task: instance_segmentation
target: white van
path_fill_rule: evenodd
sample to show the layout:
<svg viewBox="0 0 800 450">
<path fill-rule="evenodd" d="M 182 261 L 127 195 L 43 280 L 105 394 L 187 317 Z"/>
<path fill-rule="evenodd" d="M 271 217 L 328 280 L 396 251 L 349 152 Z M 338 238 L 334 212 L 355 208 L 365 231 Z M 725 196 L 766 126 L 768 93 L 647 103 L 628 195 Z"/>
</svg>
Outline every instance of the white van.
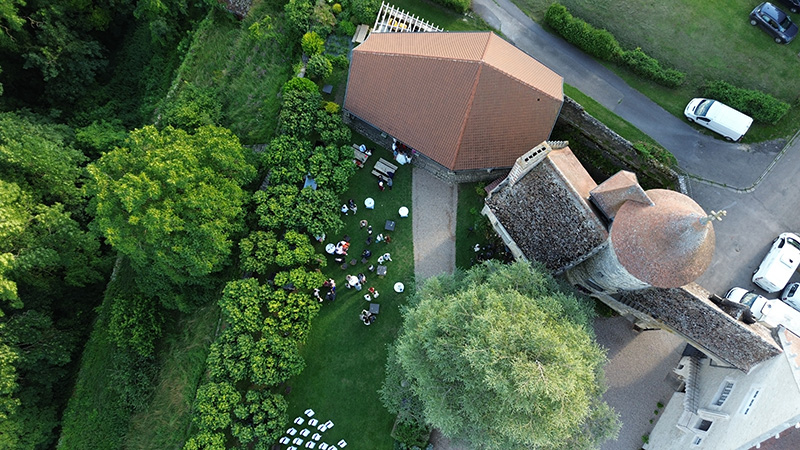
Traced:
<svg viewBox="0 0 800 450">
<path fill-rule="evenodd" d="M 720 134 L 729 140 L 734 141 L 740 140 L 744 134 L 748 131 L 753 122 L 752 118 L 718 101 L 704 98 L 693 98 L 685 108 L 684 114 L 690 122 L 696 123 Z"/>
<path fill-rule="evenodd" d="M 771 293 L 776 292 L 784 288 L 797 268 L 800 263 L 800 237 L 792 233 L 782 233 L 779 237 L 775 239 L 769 251 L 753 275 L 752 281 L 766 291 Z"/>
<path fill-rule="evenodd" d="M 770 327 L 774 328 L 782 325 L 791 331 L 796 334 L 800 333 L 800 312 L 794 309 L 785 303 L 779 300 L 769 300 L 762 296 L 738 287 L 733 287 L 726 295 L 726 299 L 746 305 L 751 310 L 755 319 Z"/>
</svg>

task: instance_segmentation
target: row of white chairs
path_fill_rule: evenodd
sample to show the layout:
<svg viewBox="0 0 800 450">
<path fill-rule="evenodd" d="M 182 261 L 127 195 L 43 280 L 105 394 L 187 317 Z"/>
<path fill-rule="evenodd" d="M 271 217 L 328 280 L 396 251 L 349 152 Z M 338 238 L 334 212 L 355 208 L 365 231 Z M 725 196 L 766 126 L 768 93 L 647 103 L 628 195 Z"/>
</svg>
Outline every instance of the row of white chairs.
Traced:
<svg viewBox="0 0 800 450">
<path fill-rule="evenodd" d="M 325 443 L 319 443 L 318 450 L 337 450 L 346 447 L 347 443 L 343 439 L 337 444 L 339 447 Z M 302 444 L 302 440 L 299 440 L 301 442 L 294 442 L 299 439 L 295 438 L 295 441 L 291 442 L 295 444 L 287 448 L 287 450 L 298 450 Z M 316 447 L 316 443 L 311 441 L 305 442 L 305 448 L 313 449 Z"/>
</svg>

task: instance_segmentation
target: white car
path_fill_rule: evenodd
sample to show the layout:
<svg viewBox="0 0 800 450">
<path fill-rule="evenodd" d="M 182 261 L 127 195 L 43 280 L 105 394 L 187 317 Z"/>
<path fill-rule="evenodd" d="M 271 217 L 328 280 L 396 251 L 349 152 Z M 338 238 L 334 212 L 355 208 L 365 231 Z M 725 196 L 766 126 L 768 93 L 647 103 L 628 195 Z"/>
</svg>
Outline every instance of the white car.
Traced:
<svg viewBox="0 0 800 450">
<path fill-rule="evenodd" d="M 781 300 L 788 304 L 799 311 L 800 311 L 800 288 L 800 282 L 795 282 L 786 286 L 781 296 Z"/>
<path fill-rule="evenodd" d="M 769 251 L 758 268 L 753 274 L 752 281 L 760 287 L 770 293 L 777 292 L 784 288 L 797 268 L 800 263 L 800 237 L 792 233 L 783 233 L 774 240 Z"/>
<path fill-rule="evenodd" d="M 753 122 L 752 118 L 718 101 L 704 98 L 693 98 L 686 107 L 684 113 L 685 117 L 691 122 L 696 123 L 720 134 L 729 140 L 734 141 L 740 140 L 744 134 L 748 131 Z"/>
<path fill-rule="evenodd" d="M 755 293 L 739 287 L 734 287 L 726 293 L 726 298 L 732 301 L 740 303 L 748 307 L 757 321 L 769 327 L 774 328 L 782 325 L 796 334 L 800 334 L 800 312 L 794 309 L 785 303 L 777 299 L 771 300 Z"/>
</svg>

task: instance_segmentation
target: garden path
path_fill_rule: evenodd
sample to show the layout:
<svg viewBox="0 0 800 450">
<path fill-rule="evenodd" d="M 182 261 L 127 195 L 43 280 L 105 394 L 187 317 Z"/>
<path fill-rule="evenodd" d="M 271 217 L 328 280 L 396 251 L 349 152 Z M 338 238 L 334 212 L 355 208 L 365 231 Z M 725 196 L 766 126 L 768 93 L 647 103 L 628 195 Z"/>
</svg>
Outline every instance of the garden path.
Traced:
<svg viewBox="0 0 800 450">
<path fill-rule="evenodd" d="M 443 273 L 453 273 L 455 266 L 455 237 L 456 215 L 458 196 L 457 185 L 446 182 L 436 177 L 426 170 L 414 166 L 413 171 L 411 216 L 413 224 L 415 275 L 417 286 L 427 278 Z"/>
</svg>

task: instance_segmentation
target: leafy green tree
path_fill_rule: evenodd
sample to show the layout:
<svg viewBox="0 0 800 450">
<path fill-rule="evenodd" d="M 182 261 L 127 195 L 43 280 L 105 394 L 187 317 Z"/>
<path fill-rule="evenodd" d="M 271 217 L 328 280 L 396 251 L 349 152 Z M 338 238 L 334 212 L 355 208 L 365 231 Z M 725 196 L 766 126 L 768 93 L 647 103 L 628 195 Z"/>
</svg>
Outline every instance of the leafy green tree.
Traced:
<svg viewBox="0 0 800 450">
<path fill-rule="evenodd" d="M 349 127 L 344 124 L 342 117 L 338 110 L 332 113 L 325 109 L 321 109 L 318 114 L 318 119 L 315 125 L 315 129 L 319 135 L 321 141 L 328 145 L 336 145 L 341 146 L 345 144 L 349 144 L 352 138 L 352 134 Z M 336 158 L 335 161 L 341 161 L 346 160 L 351 163 L 352 155 L 348 152 L 345 156 L 349 156 L 349 158 Z M 349 145 L 344 150 L 350 150 Z"/>
<path fill-rule="evenodd" d="M 283 287 L 287 289 L 302 289 L 307 291 L 319 287 L 324 283 L 325 277 L 320 271 L 312 271 L 310 272 L 301 267 L 297 267 L 287 272 L 280 272 L 276 274 L 274 281 L 275 285 Z"/>
<path fill-rule="evenodd" d="M 380 7 L 380 3 L 379 0 L 351 0 L 351 8 L 354 19 L 359 23 L 369 24 L 374 22 Z"/>
<path fill-rule="evenodd" d="M 282 108 L 280 114 L 280 132 L 300 139 L 306 139 L 314 129 L 314 124 L 317 118 L 317 112 L 320 108 L 322 103 L 322 97 L 316 85 L 312 81 L 305 78 L 296 78 L 284 84 Z M 293 80 L 305 80 L 300 82 Z"/>
<path fill-rule="evenodd" d="M 268 450 L 277 439 L 283 434 L 284 426 L 287 421 L 287 414 L 288 404 L 283 396 L 263 390 L 249 390 L 245 395 L 245 402 L 237 405 L 234 409 L 235 418 L 231 429 L 232 435 L 238 439 L 242 445 L 253 445 L 255 449 Z"/>
<path fill-rule="evenodd" d="M 195 128 L 207 125 L 218 125 L 222 115 L 222 105 L 217 96 L 216 91 L 210 88 L 201 88 L 185 80 L 178 93 L 174 99 L 168 100 L 162 111 L 161 124 L 178 128 L 182 128 L 189 131 Z"/>
<path fill-rule="evenodd" d="M 324 147 L 319 146 L 314 151 L 309 161 L 309 172 L 314 178 L 318 185 L 318 189 L 324 189 L 332 191 L 338 194 L 343 194 L 348 188 L 350 179 L 355 173 L 356 167 L 353 161 L 352 148 L 348 145 L 329 145 Z"/>
<path fill-rule="evenodd" d="M 257 191 L 254 196 L 257 205 L 256 212 L 259 217 L 259 226 L 274 230 L 283 229 L 304 230 L 314 236 L 319 236 L 325 233 L 336 233 L 343 225 L 339 212 L 339 200 L 333 191 L 321 189 L 314 190 L 310 188 L 301 189 L 291 185 L 268 186 L 265 191 Z"/>
<path fill-rule="evenodd" d="M 240 280 L 228 282 L 223 290 L 223 294 L 218 303 L 229 326 L 236 333 L 259 333 L 264 328 L 265 322 L 264 310 L 269 296 L 269 288 L 261 285 L 254 277 Z"/>
<path fill-rule="evenodd" d="M 289 0 L 284 7 L 285 19 L 287 26 L 287 30 L 291 35 L 300 36 L 308 30 L 311 14 L 313 10 L 313 4 L 308 0 Z"/>
<path fill-rule="evenodd" d="M 309 156 L 311 152 L 309 142 L 300 140 L 292 136 L 284 135 L 273 138 L 260 156 L 261 162 L 264 168 L 269 172 L 270 184 L 295 184 L 301 182 L 308 171 L 307 165 Z"/>
<path fill-rule="evenodd" d="M 298 352 L 297 343 L 294 339 L 277 336 L 271 333 L 266 333 L 256 340 L 251 333 L 238 333 L 232 330 L 226 330 L 215 343 L 211 345 L 207 363 L 212 379 L 217 380 L 225 380 L 235 383 L 245 381 L 266 386 L 276 385 L 301 372 L 306 364 Z"/>
<path fill-rule="evenodd" d="M 317 0 L 313 9 L 310 28 L 321 36 L 328 36 L 333 30 L 336 24 L 336 18 L 334 15 L 332 7 L 326 0 Z"/>
<path fill-rule="evenodd" d="M 195 401 L 195 412 L 193 420 L 199 429 L 206 431 L 213 431 L 224 430 L 230 426 L 232 422 L 232 411 L 242 400 L 241 396 L 234 386 L 234 385 L 226 381 L 206 383 L 198 389 Z"/>
<path fill-rule="evenodd" d="M 325 43 L 322 37 L 320 37 L 316 32 L 312 31 L 304 34 L 301 40 L 301 45 L 303 52 L 307 55 L 315 55 L 320 54 L 324 51 L 325 47 Z"/>
<path fill-rule="evenodd" d="M 519 262 L 512 265 L 488 263 L 455 275 L 442 276 L 428 280 L 404 314 L 404 325 L 389 359 L 388 376 L 380 395 L 389 411 L 400 413 L 405 399 L 412 395 L 422 410 L 422 418 L 448 436 L 466 439 L 478 448 L 497 449 L 520 448 L 562 449 L 593 448 L 616 434 L 618 427 L 612 410 L 602 403 L 604 351 L 593 341 L 591 306 L 559 290 L 556 284 L 544 270 Z"/>
<path fill-rule="evenodd" d="M 320 309 L 320 303 L 307 293 L 295 292 L 289 293 L 282 289 L 276 289 L 269 294 L 267 302 L 268 315 L 265 320 L 264 331 L 282 336 L 290 337 L 301 343 L 305 342 L 311 327 L 311 321 L 318 313 Z M 319 281 L 318 277 L 315 281 Z"/>
<path fill-rule="evenodd" d="M 278 240 L 274 232 L 254 231 L 240 241 L 241 259 L 241 265 L 244 270 L 253 272 L 264 275 L 268 274 L 270 267 L 274 265 L 277 245 Z"/>
<path fill-rule="evenodd" d="M 85 127 L 75 128 L 75 145 L 86 155 L 92 159 L 97 159 L 105 152 L 112 150 L 116 146 L 122 145 L 127 136 L 127 132 L 120 121 L 115 119 L 95 121 Z"/>
<path fill-rule="evenodd" d="M 246 195 L 240 187 L 254 178 L 256 169 L 248 163 L 238 139 L 227 129 L 210 126 L 200 127 L 192 134 L 170 127 L 160 131 L 150 125 L 132 132 L 126 144 L 106 154 L 88 168 L 91 179 L 86 189 L 93 197 L 91 207 L 95 217 L 93 227 L 117 250 L 129 257 L 141 283 L 160 277 L 176 286 L 201 285 L 208 282 L 204 277 L 221 269 L 227 261 L 232 247 L 231 235 L 242 229 Z M 162 299 L 167 307 L 190 308 L 189 301 Z M 140 284 L 144 292 L 151 292 L 156 286 Z"/>
<path fill-rule="evenodd" d="M 321 54 L 317 54 L 310 57 L 307 66 L 307 71 L 310 77 L 317 80 L 325 80 L 332 74 L 333 70 L 332 64 L 326 56 Z"/>
<path fill-rule="evenodd" d="M 224 433 L 220 432 L 209 431 L 202 431 L 191 437 L 184 446 L 184 450 L 227 450 Z"/>
</svg>

